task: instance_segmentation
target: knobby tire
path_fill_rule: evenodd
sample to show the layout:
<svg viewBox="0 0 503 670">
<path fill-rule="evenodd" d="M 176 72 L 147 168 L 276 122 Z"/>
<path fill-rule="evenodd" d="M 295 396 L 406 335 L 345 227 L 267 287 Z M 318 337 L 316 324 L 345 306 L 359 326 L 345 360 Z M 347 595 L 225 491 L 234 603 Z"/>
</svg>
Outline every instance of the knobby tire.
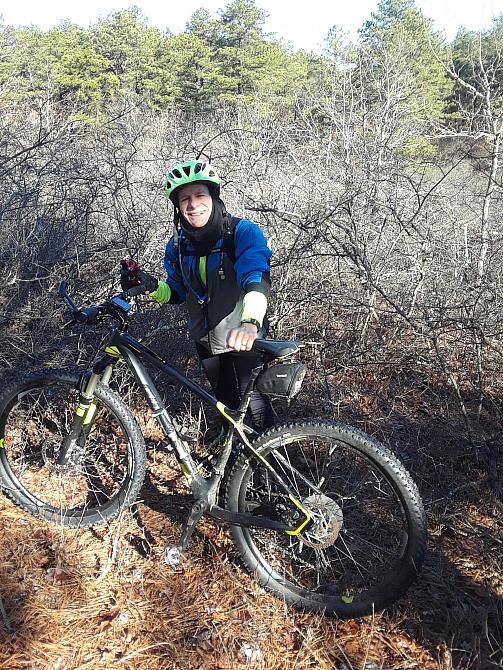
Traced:
<svg viewBox="0 0 503 670">
<path fill-rule="evenodd" d="M 50 369 L 22 376 L 6 386 L 0 398 L 0 436 L 3 440 L 0 450 L 0 485 L 13 502 L 34 516 L 68 527 L 89 527 L 110 521 L 135 501 L 145 476 L 145 449 L 143 437 L 133 416 L 117 394 L 102 384 L 98 384 L 95 396 L 97 409 L 92 427 L 86 441 L 82 440 L 67 466 L 61 467 L 57 465 L 58 450 L 72 423 L 79 401 L 80 371 Z"/>
<path fill-rule="evenodd" d="M 306 421 L 275 427 L 260 436 L 254 445 L 290 486 L 292 493 L 315 518 L 315 523 L 295 536 L 259 528 L 232 527 L 231 532 L 246 568 L 257 577 L 261 585 L 297 608 L 348 618 L 367 615 L 384 608 L 401 596 L 417 576 L 425 555 L 426 525 L 424 510 L 417 488 L 407 472 L 395 456 L 381 444 L 361 431 L 336 422 Z M 302 515 L 261 464 L 244 453 L 237 459 L 230 474 L 225 495 L 229 510 L 266 516 L 286 522 L 292 527 L 301 523 Z"/>
</svg>

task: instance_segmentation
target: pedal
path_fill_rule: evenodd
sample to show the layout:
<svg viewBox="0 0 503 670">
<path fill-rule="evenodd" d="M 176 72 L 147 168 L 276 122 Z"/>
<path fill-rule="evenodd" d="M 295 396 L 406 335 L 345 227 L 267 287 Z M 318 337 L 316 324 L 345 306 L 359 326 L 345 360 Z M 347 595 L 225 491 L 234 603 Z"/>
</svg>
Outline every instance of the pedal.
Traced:
<svg viewBox="0 0 503 670">
<path fill-rule="evenodd" d="M 163 553 L 165 562 L 169 567 L 173 569 L 177 568 L 180 564 L 182 551 L 180 547 L 177 545 L 166 544 Z"/>
</svg>

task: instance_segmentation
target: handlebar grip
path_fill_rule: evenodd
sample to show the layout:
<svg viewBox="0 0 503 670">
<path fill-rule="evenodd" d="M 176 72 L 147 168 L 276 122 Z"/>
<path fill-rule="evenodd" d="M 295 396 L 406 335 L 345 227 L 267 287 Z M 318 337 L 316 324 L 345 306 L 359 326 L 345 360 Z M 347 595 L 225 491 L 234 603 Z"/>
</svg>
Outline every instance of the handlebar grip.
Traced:
<svg viewBox="0 0 503 670">
<path fill-rule="evenodd" d="M 73 318 L 69 323 L 92 324 L 96 323 L 99 317 L 108 315 L 123 326 L 127 323 L 127 317 L 130 307 L 127 301 L 128 291 L 108 299 L 102 304 L 90 306 L 82 309 L 78 307 L 68 293 L 67 288 L 67 282 L 64 280 L 59 283 L 58 292 L 63 299 L 70 311 Z"/>
<path fill-rule="evenodd" d="M 132 287 L 123 292 L 128 296 L 133 297 L 140 295 L 145 294 L 146 290 L 145 284 L 141 284 Z"/>
<path fill-rule="evenodd" d="M 66 279 L 60 282 L 58 289 L 58 292 L 70 310 L 75 321 L 79 323 L 92 323 L 99 314 L 99 310 L 95 307 L 91 307 L 80 310 L 68 293 Z"/>
<path fill-rule="evenodd" d="M 60 282 L 58 289 L 58 293 L 63 299 L 72 312 L 77 312 L 80 310 L 75 303 L 69 295 L 67 289 L 67 285 L 66 279 Z"/>
</svg>

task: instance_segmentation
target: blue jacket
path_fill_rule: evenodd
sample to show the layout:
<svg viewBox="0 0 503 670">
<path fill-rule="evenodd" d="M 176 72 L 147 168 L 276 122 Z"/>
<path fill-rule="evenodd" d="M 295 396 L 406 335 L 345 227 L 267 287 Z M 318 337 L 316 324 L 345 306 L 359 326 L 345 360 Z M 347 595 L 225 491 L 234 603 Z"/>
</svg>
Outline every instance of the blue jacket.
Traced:
<svg viewBox="0 0 503 670">
<path fill-rule="evenodd" d="M 241 219 L 236 223 L 233 234 L 227 234 L 216 242 L 210 254 L 205 257 L 199 257 L 189 238 L 181 232 L 177 247 L 171 237 L 166 247 L 164 264 L 167 274 L 166 281 L 171 290 L 170 303 L 186 303 L 189 315 L 189 333 L 195 341 L 204 345 L 215 355 L 229 350 L 226 344 L 226 337 L 229 330 L 240 326 L 244 295 L 251 291 L 258 291 L 268 297 L 270 285 L 269 273 L 271 252 L 267 245 L 267 240 L 259 227 L 248 219 Z"/>
</svg>

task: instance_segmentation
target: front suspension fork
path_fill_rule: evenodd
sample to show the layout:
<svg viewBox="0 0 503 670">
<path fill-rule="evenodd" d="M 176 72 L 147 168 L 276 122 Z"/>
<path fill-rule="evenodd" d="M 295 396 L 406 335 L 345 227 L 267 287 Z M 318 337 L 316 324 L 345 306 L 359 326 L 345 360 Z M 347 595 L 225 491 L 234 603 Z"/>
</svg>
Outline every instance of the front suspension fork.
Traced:
<svg viewBox="0 0 503 670">
<path fill-rule="evenodd" d="M 113 367 L 111 364 L 106 367 L 101 375 L 94 372 L 91 373 L 85 386 L 81 391 L 79 402 L 70 430 L 63 440 L 56 464 L 63 466 L 67 465 L 72 453 L 77 447 L 82 448 L 95 422 L 98 402 L 95 396 L 96 387 L 101 378 L 101 384 L 108 385 L 112 374 Z"/>
</svg>

